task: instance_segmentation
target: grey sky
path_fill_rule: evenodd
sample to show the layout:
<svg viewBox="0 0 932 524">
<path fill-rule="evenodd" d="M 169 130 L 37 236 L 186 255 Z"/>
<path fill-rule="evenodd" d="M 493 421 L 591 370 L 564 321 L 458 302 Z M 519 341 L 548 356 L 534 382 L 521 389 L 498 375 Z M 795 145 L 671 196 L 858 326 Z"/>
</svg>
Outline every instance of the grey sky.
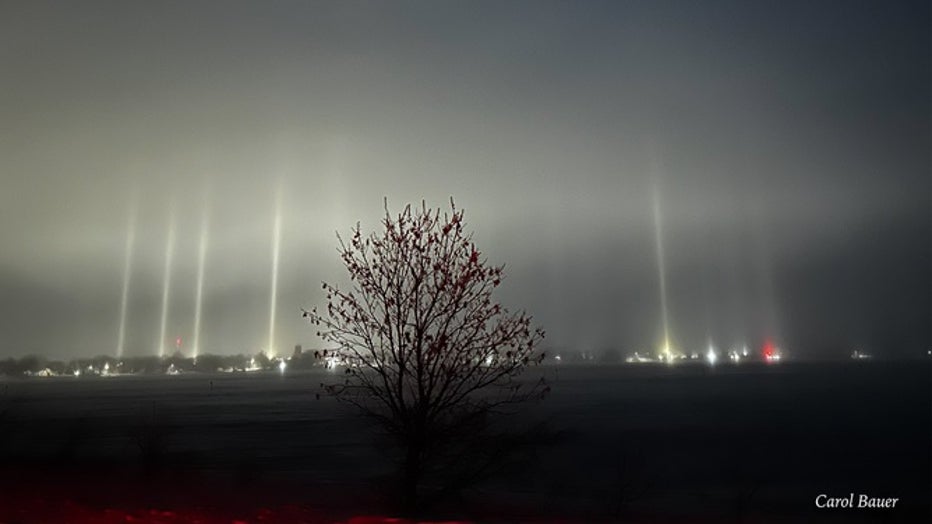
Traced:
<svg viewBox="0 0 932 524">
<path fill-rule="evenodd" d="M 217 353 L 256 352 L 267 340 L 274 187 L 283 186 L 283 239 L 277 326 L 280 349 L 318 344 L 298 310 L 320 302 L 319 281 L 341 280 L 333 233 L 358 221 L 375 229 L 386 196 L 394 209 L 409 201 L 441 206 L 453 195 L 488 257 L 509 267 L 501 298 L 536 315 L 553 345 L 585 349 L 657 347 L 661 328 L 651 205 L 651 184 L 657 183 L 662 200 L 672 336 L 684 349 L 774 338 L 796 354 L 836 355 L 855 345 L 883 354 L 915 354 L 932 344 L 930 197 L 930 14 L 928 2 L 477 2 L 384 3 L 358 2 L 4 2 L 0 4 L 0 299 L 0 356 L 37 352 L 52 356 L 110 354 L 115 348 L 129 201 L 136 190 L 139 205 L 127 329 L 127 354 L 151 354 L 157 341 L 165 238 L 171 200 L 178 225 L 169 332 L 191 339 L 199 219 L 209 196 L 212 223 L 206 275 L 202 350 Z"/>
</svg>

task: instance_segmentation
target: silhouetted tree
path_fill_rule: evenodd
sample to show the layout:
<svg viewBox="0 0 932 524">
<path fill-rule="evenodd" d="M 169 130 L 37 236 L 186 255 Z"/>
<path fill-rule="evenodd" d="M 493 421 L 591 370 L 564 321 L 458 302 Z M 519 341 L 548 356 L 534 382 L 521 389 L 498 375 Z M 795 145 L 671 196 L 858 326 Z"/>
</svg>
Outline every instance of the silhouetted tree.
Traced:
<svg viewBox="0 0 932 524">
<path fill-rule="evenodd" d="M 255 365 L 262 369 L 267 369 L 271 368 L 272 364 L 270 359 L 268 355 L 264 351 L 260 351 L 254 356 L 254 360 Z"/>
<path fill-rule="evenodd" d="M 195 370 L 203 372 L 214 372 L 225 367 L 225 360 L 222 356 L 210 354 L 201 354 L 193 364 Z"/>
<path fill-rule="evenodd" d="M 339 251 L 352 285 L 346 290 L 323 282 L 328 301 L 326 315 L 314 309 L 303 314 L 319 327 L 318 336 L 335 345 L 335 350 L 316 352 L 319 358 L 333 359 L 346 368 L 343 382 L 324 385 L 325 391 L 373 416 L 403 447 L 402 503 L 408 513 L 418 510 L 418 487 L 433 452 L 458 435 L 470 436 L 480 429 L 490 414 L 506 406 L 542 396 L 549 389 L 542 381 L 523 384 L 517 378 L 528 365 L 540 363 L 545 355 L 534 351 L 545 333 L 531 327 L 531 317 L 522 312 L 511 313 L 491 297 L 503 279 L 503 266 L 490 266 L 464 229 L 463 213 L 452 202 L 449 212 L 408 206 L 394 218 L 386 207 L 382 230 L 364 238 L 358 223 L 348 243 L 339 237 Z"/>
</svg>

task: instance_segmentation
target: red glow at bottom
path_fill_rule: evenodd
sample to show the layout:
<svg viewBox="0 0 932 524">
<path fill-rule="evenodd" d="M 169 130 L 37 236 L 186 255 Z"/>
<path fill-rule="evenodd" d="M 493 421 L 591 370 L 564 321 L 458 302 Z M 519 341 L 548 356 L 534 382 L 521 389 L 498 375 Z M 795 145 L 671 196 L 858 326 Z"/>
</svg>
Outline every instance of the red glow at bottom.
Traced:
<svg viewBox="0 0 932 524">
<path fill-rule="evenodd" d="M 53 504 L 41 497 L 21 497 L 14 501 L 0 497 L 0 522 L 36 523 L 59 522 L 73 524 L 223 524 L 280 523 L 298 522 L 316 524 L 471 524 L 464 521 L 429 522 L 383 516 L 355 516 L 343 521 L 325 517 L 306 507 L 291 505 L 274 508 L 261 508 L 248 515 L 234 517 L 218 515 L 204 508 L 171 510 L 163 509 L 140 509 L 132 510 L 112 508 L 94 508 L 69 500 Z"/>
</svg>

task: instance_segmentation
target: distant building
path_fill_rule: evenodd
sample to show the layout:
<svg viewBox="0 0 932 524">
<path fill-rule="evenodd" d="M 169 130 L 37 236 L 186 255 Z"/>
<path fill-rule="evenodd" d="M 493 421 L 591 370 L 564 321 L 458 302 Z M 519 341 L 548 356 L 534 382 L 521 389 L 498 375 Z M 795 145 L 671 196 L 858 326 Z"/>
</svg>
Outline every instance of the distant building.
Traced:
<svg viewBox="0 0 932 524">
<path fill-rule="evenodd" d="M 303 350 L 302 345 L 299 344 L 294 346 L 293 358 L 299 358 L 302 356 Z"/>
</svg>

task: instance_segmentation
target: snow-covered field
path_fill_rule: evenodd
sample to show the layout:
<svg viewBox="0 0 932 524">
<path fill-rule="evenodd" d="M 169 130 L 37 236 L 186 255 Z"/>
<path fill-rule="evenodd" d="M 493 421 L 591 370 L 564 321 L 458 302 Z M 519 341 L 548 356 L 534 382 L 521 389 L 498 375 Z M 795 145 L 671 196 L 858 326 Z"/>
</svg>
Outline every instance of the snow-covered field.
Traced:
<svg viewBox="0 0 932 524">
<path fill-rule="evenodd" d="M 552 366 L 541 368 L 552 388 L 550 396 L 506 421 L 515 430 L 545 423 L 531 460 L 474 486 L 436 511 L 446 518 L 482 520 L 501 514 L 504 521 L 567 517 L 574 521 L 662 521 L 672 519 L 775 521 L 871 521 L 879 517 L 909 523 L 929 512 L 932 397 L 929 363 L 855 363 L 668 367 L 651 365 L 591 367 Z M 0 457 L 7 497 L 15 487 L 48 490 L 52 497 L 70 493 L 93 506 L 225 506 L 244 510 L 284 504 L 306 504 L 328 515 L 390 512 L 394 468 L 390 447 L 362 418 L 328 398 L 315 396 L 328 371 L 302 373 L 3 380 L 0 384 Z M 895 510 L 816 510 L 813 500 L 821 493 L 845 497 L 851 492 L 901 499 Z"/>
</svg>

